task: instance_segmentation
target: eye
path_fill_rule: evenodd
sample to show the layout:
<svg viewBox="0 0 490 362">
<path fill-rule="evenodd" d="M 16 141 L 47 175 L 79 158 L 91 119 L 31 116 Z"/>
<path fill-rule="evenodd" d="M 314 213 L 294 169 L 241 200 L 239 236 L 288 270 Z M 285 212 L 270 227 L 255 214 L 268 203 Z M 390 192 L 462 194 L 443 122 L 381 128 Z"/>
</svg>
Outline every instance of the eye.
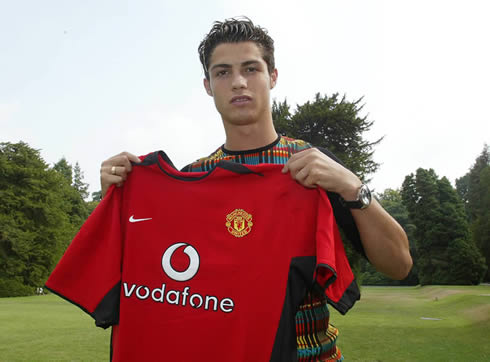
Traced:
<svg viewBox="0 0 490 362">
<path fill-rule="evenodd" d="M 246 71 L 249 73 L 252 73 L 257 71 L 257 68 L 255 67 L 247 67 Z"/>
<path fill-rule="evenodd" d="M 221 70 L 217 72 L 216 75 L 217 77 L 221 77 L 226 75 L 229 72 L 226 70 Z"/>
</svg>

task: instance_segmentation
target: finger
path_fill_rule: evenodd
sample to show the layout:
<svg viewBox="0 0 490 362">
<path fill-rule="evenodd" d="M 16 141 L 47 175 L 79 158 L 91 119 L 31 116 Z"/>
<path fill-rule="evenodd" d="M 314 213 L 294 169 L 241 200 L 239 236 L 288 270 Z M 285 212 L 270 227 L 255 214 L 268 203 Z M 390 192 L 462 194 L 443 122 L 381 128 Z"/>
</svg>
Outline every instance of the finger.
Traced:
<svg viewBox="0 0 490 362">
<path fill-rule="evenodd" d="M 317 182 L 315 177 L 309 173 L 303 180 L 302 185 L 308 188 L 314 188 L 318 187 Z"/>
<path fill-rule="evenodd" d="M 311 157 L 311 155 L 316 153 L 318 150 L 315 148 L 308 148 L 310 149 L 305 149 L 295 153 L 289 158 L 294 160 L 294 161 L 305 158 L 306 157 Z"/>
<path fill-rule="evenodd" d="M 304 177 L 304 176 L 301 171 L 301 170 L 295 173 L 291 172 L 290 171 L 291 176 L 293 179 L 301 184 Z"/>
<path fill-rule="evenodd" d="M 101 174 L 101 189 L 102 197 L 104 197 L 108 189 L 112 184 L 121 185 L 122 185 L 124 181 L 121 176 L 116 175 L 112 175 L 108 173 L 105 173 Z"/>
<path fill-rule="evenodd" d="M 310 166 L 312 165 L 307 165 L 298 171 L 294 177 L 295 180 L 300 184 L 305 187 L 310 188 L 314 188 L 318 187 L 317 178 L 317 173 L 313 167 Z"/>
<path fill-rule="evenodd" d="M 105 175 L 116 175 L 117 177 L 118 171 L 117 173 L 118 166 L 106 165 L 108 166 L 102 166 L 100 170 L 101 178 Z M 120 166 L 119 169 L 124 169 L 124 167 Z M 119 173 L 121 173 L 120 171 Z"/>
<path fill-rule="evenodd" d="M 316 188 L 319 184 L 322 174 L 324 174 L 321 169 L 321 165 L 319 162 L 319 160 L 314 157 L 309 157 L 299 160 L 295 160 L 290 169 L 290 173 L 293 178 L 299 183 L 304 186 L 310 188 Z"/>
<path fill-rule="evenodd" d="M 136 163 L 140 163 L 141 161 L 139 157 L 135 155 L 128 152 L 124 152 L 124 153 L 127 157 L 129 160 L 130 161 Z"/>
<path fill-rule="evenodd" d="M 304 167 L 296 171 L 293 176 L 295 180 L 301 184 L 304 185 L 306 178 L 307 180 L 308 174 L 308 169 L 305 167 Z"/>
<path fill-rule="evenodd" d="M 306 160 L 310 154 L 318 150 L 314 148 L 309 148 L 311 149 L 306 149 L 298 152 L 292 155 L 284 166 L 282 170 L 283 173 L 286 173 L 291 170 L 292 166 L 294 164 L 295 166 L 292 167 L 299 167 L 297 166 L 302 164 L 303 163 L 298 164 L 298 161 L 302 160 Z"/>
<path fill-rule="evenodd" d="M 128 170 L 124 168 L 120 169 L 117 166 L 116 168 L 116 175 L 120 177 L 124 181 L 126 180 L 130 171 L 130 169 L 128 172 Z"/>
<path fill-rule="evenodd" d="M 319 150 L 315 148 L 308 148 L 295 153 L 289 158 L 292 159 L 295 161 L 306 158 L 310 158 L 318 152 L 319 152 Z"/>
<path fill-rule="evenodd" d="M 126 180 L 129 171 L 124 167 L 122 166 L 110 166 L 112 167 L 107 167 L 103 168 L 104 173 L 113 176 L 117 176 L 121 178 L 122 180 Z"/>
<path fill-rule="evenodd" d="M 125 166 L 129 166 L 129 170 L 131 167 L 131 162 L 138 163 L 142 162 L 141 161 L 138 156 L 128 152 L 122 152 L 122 153 L 116 156 L 118 161 L 122 163 L 119 164 L 124 164 Z"/>
<path fill-rule="evenodd" d="M 101 184 L 108 185 L 110 185 L 116 183 L 122 182 L 125 180 L 122 176 L 118 175 L 114 175 L 106 173 L 104 173 L 101 177 Z"/>
<path fill-rule="evenodd" d="M 296 178 L 296 174 L 302 169 L 307 166 L 307 158 L 303 157 L 293 157 L 288 160 L 287 164 L 286 172 L 289 171 L 293 177 L 294 178 Z"/>
<path fill-rule="evenodd" d="M 127 155 L 121 155 L 119 156 L 112 161 L 114 162 L 110 164 L 113 166 L 118 166 L 122 167 L 128 171 L 131 171 L 132 169 L 132 165 L 130 160 Z"/>
<path fill-rule="evenodd" d="M 108 159 L 102 162 L 101 166 L 103 167 L 110 166 L 124 166 L 129 172 L 132 169 L 131 162 L 140 163 L 141 161 L 138 157 L 132 154 L 127 152 L 123 152 Z"/>
</svg>

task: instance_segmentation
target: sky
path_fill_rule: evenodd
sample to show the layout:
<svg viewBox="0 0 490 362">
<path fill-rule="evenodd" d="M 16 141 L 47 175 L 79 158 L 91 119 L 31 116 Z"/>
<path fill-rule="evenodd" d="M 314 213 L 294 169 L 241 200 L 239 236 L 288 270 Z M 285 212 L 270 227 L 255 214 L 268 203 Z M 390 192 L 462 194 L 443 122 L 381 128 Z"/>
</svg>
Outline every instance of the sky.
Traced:
<svg viewBox="0 0 490 362">
<path fill-rule="evenodd" d="M 352 102 L 363 97 L 363 114 L 375 123 L 365 137 L 372 141 L 384 136 L 383 141 L 375 148 L 374 159 L 381 167 L 372 177 L 371 187 L 380 192 L 387 188 L 399 188 L 406 176 L 420 168 L 433 168 L 440 177 L 445 176 L 452 182 L 466 173 L 490 138 L 490 116 L 488 110 L 490 91 L 490 49 L 488 45 L 490 4 L 485 0 L 445 1 L 386 1 L 352 0 L 328 1 L 250 0 L 243 2 L 209 0 L 205 2 L 144 0 L 140 1 L 107 0 L 71 1 L 0 1 L 0 142 L 25 142 L 39 151 L 44 160 L 51 165 L 65 157 L 70 164 L 79 163 L 91 192 L 99 190 L 100 163 L 123 150 L 139 155 L 163 149 L 178 168 L 209 154 L 224 143 L 225 137 L 220 117 L 202 85 L 203 73 L 196 49 L 214 21 L 244 15 L 268 30 L 275 42 L 275 55 L 279 78 L 271 98 L 280 101 L 286 99 L 293 108 L 313 99 L 316 93 L 330 95 L 338 92 Z"/>
</svg>

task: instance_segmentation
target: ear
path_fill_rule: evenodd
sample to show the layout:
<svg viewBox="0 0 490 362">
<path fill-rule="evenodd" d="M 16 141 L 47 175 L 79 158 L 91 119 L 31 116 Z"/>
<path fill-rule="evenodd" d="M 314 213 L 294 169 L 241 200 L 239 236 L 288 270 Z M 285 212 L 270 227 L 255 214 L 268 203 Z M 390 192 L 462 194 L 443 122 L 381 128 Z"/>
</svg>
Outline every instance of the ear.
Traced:
<svg viewBox="0 0 490 362">
<path fill-rule="evenodd" d="M 203 83 L 205 88 L 208 95 L 212 97 L 213 95 L 210 85 L 210 83 L 208 79 L 206 78 L 204 78 Z"/>
<path fill-rule="evenodd" d="M 274 69 L 270 76 L 270 89 L 273 89 L 277 83 L 278 73 L 277 69 Z"/>
</svg>

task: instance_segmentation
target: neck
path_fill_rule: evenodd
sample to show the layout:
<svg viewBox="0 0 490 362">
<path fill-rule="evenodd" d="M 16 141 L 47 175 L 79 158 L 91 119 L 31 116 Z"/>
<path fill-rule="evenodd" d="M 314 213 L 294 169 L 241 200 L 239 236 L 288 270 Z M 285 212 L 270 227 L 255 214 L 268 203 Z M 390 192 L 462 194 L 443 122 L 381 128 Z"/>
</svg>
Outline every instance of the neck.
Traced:
<svg viewBox="0 0 490 362">
<path fill-rule="evenodd" d="M 277 139 L 277 134 L 271 121 L 266 126 L 257 124 L 242 125 L 230 127 L 225 127 L 226 138 L 225 147 L 227 150 L 234 151 L 241 151 L 254 149 L 263 147 L 273 142 Z"/>
</svg>

